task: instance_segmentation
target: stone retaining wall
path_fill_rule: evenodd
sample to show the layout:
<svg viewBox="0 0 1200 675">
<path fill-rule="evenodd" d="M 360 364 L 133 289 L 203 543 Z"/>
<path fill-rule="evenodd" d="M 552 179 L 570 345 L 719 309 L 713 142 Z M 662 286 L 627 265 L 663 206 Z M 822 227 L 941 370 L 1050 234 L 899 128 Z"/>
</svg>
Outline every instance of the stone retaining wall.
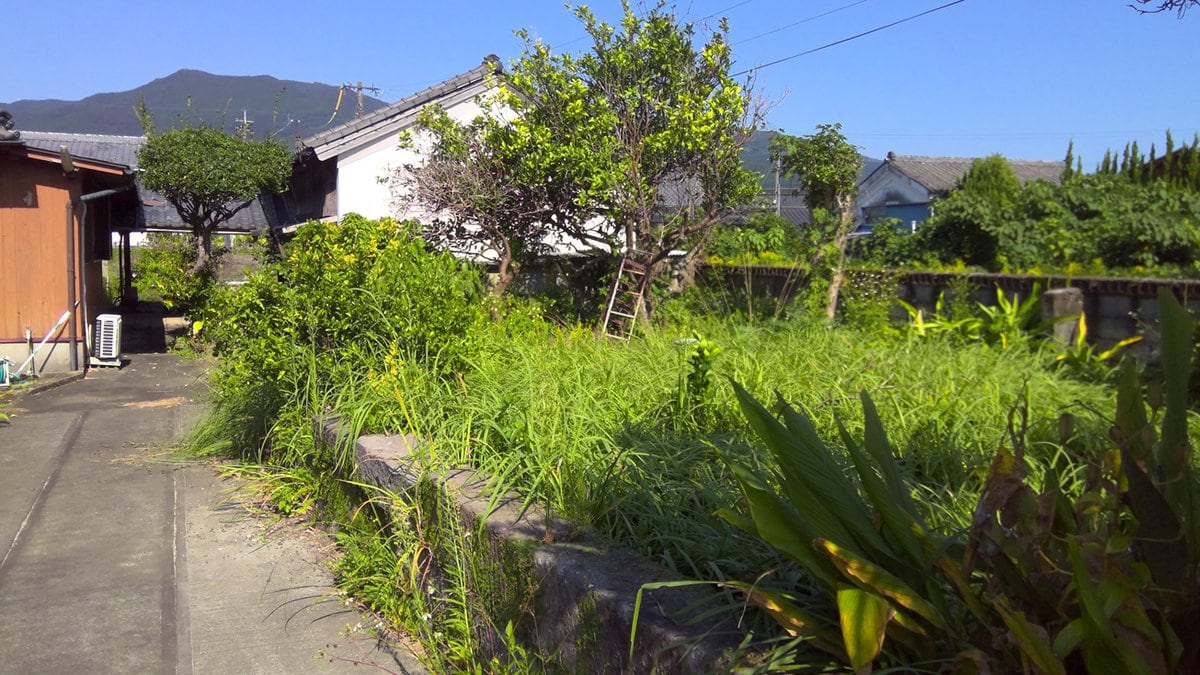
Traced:
<svg viewBox="0 0 1200 675">
<path fill-rule="evenodd" d="M 431 485 L 457 507 L 459 522 L 469 532 L 480 532 L 487 537 L 469 538 L 474 554 L 491 555 L 498 560 L 513 560 L 512 552 L 518 552 L 522 568 L 531 567 L 533 577 L 536 646 L 545 654 L 553 654 L 574 672 L 607 672 L 702 673 L 727 671 L 731 653 L 744 638 L 732 610 L 710 615 L 723 601 L 714 593 L 698 586 L 644 590 L 637 626 L 634 656 L 630 662 L 630 635 L 637 593 L 645 583 L 681 580 L 678 576 L 629 550 L 600 548 L 594 535 L 584 529 L 552 517 L 539 507 L 522 508 L 521 496 L 508 493 L 498 500 L 487 493 L 487 476 L 464 468 L 437 475 L 422 474 L 415 462 L 421 441 L 412 435 L 373 435 L 354 438 L 356 464 L 360 479 L 405 499 L 416 499 L 419 487 Z M 314 420 L 317 439 L 328 445 L 352 442 L 340 436 L 336 420 Z M 500 571 L 527 574 L 529 569 Z M 496 556 L 497 546 L 508 553 Z"/>
</svg>

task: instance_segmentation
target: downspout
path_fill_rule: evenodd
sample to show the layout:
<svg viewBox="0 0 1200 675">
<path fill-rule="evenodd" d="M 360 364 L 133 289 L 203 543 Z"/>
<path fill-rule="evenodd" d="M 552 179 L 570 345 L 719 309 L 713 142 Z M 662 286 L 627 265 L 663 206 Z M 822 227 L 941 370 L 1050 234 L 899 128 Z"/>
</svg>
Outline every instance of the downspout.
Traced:
<svg viewBox="0 0 1200 675">
<path fill-rule="evenodd" d="M 78 234 L 78 247 L 73 239 L 67 246 L 73 258 L 77 255 L 80 267 L 82 267 L 84 253 L 83 240 L 84 229 L 87 225 L 88 202 L 122 193 L 134 188 L 134 182 L 117 188 L 101 190 L 83 195 L 78 198 L 81 206 Z M 90 329 L 87 302 L 87 281 L 85 275 L 80 275 L 81 313 L 84 322 L 85 342 L 84 348 L 90 352 Z M 75 321 L 70 323 L 71 357 L 71 370 L 78 370 Z M 71 308 L 75 306 L 74 290 L 75 286 L 74 280 L 75 274 L 73 259 L 68 265 L 69 275 L 72 280 L 68 298 Z M 68 229 L 72 226 L 71 217 L 74 205 L 68 201 Z M 72 240 L 74 233 L 69 232 L 68 238 Z"/>
<path fill-rule="evenodd" d="M 68 200 L 65 206 L 66 212 L 67 266 L 67 278 L 68 286 L 67 291 L 68 309 L 73 311 L 76 305 L 76 235 L 74 225 L 74 201 Z M 73 318 L 68 324 L 69 356 L 69 364 L 72 371 L 79 370 L 79 362 L 77 350 L 77 321 Z"/>
</svg>

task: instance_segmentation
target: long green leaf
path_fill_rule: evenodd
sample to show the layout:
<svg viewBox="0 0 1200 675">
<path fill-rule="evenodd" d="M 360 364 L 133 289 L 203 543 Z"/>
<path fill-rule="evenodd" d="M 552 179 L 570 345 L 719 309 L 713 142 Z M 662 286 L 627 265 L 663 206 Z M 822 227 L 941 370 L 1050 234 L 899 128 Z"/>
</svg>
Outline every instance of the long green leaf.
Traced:
<svg viewBox="0 0 1200 675">
<path fill-rule="evenodd" d="M 1139 462 L 1147 462 L 1150 458 L 1154 434 L 1147 417 L 1136 366 L 1132 360 L 1126 360 L 1122 365 L 1118 381 L 1117 392 L 1116 427 L 1120 434 L 1122 447 L 1128 449 L 1133 459 Z"/>
<path fill-rule="evenodd" d="M 870 512 L 853 485 L 841 472 L 824 442 L 820 440 L 810 420 L 781 399 L 785 427 L 810 453 L 819 454 L 829 459 L 828 465 L 837 477 L 828 479 L 834 482 L 815 487 L 822 492 L 823 498 L 832 498 L 837 500 L 835 509 L 831 509 L 833 515 L 837 517 L 847 532 L 855 538 L 856 547 L 864 552 L 869 550 L 880 556 L 895 557 L 887 543 L 877 532 Z M 781 462 L 791 462 L 793 458 L 785 458 Z M 803 470 L 797 465 L 794 470 Z"/>
<path fill-rule="evenodd" d="M 908 483 L 904 480 L 900 466 L 889 442 L 877 409 L 869 395 L 865 391 L 859 392 L 864 414 L 865 429 L 864 434 L 864 444 L 867 450 L 879 465 L 891 498 L 907 512 L 916 518 L 918 513 L 911 496 Z"/>
<path fill-rule="evenodd" d="M 847 528 L 845 523 L 870 523 L 870 517 L 852 484 L 841 473 L 828 448 L 822 443 L 813 444 L 809 438 L 791 432 L 781 424 L 756 400 L 737 383 L 732 382 L 743 413 L 751 427 L 776 458 L 782 473 L 782 487 L 789 500 L 816 528 L 819 536 L 832 539 L 844 545 L 859 548 L 858 540 Z"/>
<path fill-rule="evenodd" d="M 1188 566 L 1188 551 L 1179 520 L 1170 505 L 1153 482 L 1127 450 L 1122 449 L 1121 454 L 1122 469 L 1127 479 L 1129 504 L 1137 521 L 1135 541 L 1139 556 L 1149 569 L 1154 582 L 1165 588 L 1179 590 L 1187 578 Z"/>
<path fill-rule="evenodd" d="M 1023 613 L 1013 611 L 1005 598 L 1001 595 L 993 605 L 1001 617 L 1022 654 L 1034 664 L 1040 672 L 1050 675 L 1065 675 L 1063 664 L 1057 656 L 1045 630 L 1029 621 Z"/>
<path fill-rule="evenodd" d="M 805 611 L 798 607 L 782 594 L 750 584 L 733 580 L 718 583 L 718 585 L 736 589 L 744 592 L 748 600 L 768 613 L 780 627 L 793 636 L 806 636 L 812 638 L 814 645 L 844 660 L 849 660 L 839 635 L 824 617 Z"/>
<path fill-rule="evenodd" d="M 911 514 L 904 512 L 898 504 L 890 499 L 888 488 L 875 470 L 876 464 L 860 446 L 851 437 L 839 420 L 837 424 L 844 443 L 858 474 L 865 493 L 873 506 L 882 519 L 886 533 L 890 535 L 891 540 L 897 542 L 908 556 L 910 565 L 920 568 L 926 567 L 926 558 L 920 542 L 916 533 L 922 530 L 917 524 Z M 888 543 L 881 541 L 877 543 L 871 541 L 881 559 L 898 559 L 897 554 Z"/>
<path fill-rule="evenodd" d="M 882 568 L 826 540 L 817 540 L 814 545 L 826 552 L 840 572 L 850 581 L 859 587 L 890 599 L 900 606 L 913 611 L 937 627 L 945 627 L 945 622 L 935 607 L 900 579 Z"/>
<path fill-rule="evenodd" d="M 748 469 L 732 463 L 730 468 L 742 491 L 750 510 L 756 530 L 764 541 L 798 562 L 831 592 L 841 576 L 824 555 L 818 554 L 811 543 L 822 535 L 807 516 L 779 497 Z"/>
<path fill-rule="evenodd" d="M 843 639 L 851 666 L 855 671 L 860 672 L 869 667 L 881 651 L 886 633 L 886 628 L 893 612 L 892 608 L 885 598 L 852 586 L 848 586 L 837 590 L 837 602 Z"/>
<path fill-rule="evenodd" d="M 1159 288 L 1158 295 L 1162 332 L 1162 357 L 1163 361 L 1165 410 L 1156 458 L 1159 469 L 1163 472 L 1165 494 L 1181 521 L 1187 536 L 1193 565 L 1200 557 L 1200 485 L 1193 479 L 1191 451 L 1188 434 L 1188 385 L 1192 369 L 1192 322 L 1187 312 L 1167 288 Z"/>
</svg>

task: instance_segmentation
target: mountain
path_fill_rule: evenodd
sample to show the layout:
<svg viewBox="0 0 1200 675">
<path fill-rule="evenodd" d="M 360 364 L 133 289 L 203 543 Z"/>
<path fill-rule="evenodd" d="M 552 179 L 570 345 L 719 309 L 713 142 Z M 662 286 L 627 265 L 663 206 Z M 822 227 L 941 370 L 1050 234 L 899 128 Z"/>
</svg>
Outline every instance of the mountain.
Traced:
<svg viewBox="0 0 1200 675">
<path fill-rule="evenodd" d="M 305 136 L 354 119 L 356 105 L 355 92 L 348 89 L 344 94 L 335 119 L 329 121 L 338 100 L 338 87 L 325 84 L 283 80 L 268 76 L 223 76 L 185 69 L 128 91 L 93 95 L 78 101 L 46 100 L 20 100 L 0 105 L 11 112 L 16 130 L 29 130 L 122 135 L 141 135 L 143 131 L 133 111 L 139 100 L 144 100 L 161 129 L 183 120 L 218 126 L 232 132 L 245 111 L 257 138 L 273 135 L 283 139 Z M 384 101 L 364 95 L 364 111 L 369 112 L 385 105 Z"/>
</svg>

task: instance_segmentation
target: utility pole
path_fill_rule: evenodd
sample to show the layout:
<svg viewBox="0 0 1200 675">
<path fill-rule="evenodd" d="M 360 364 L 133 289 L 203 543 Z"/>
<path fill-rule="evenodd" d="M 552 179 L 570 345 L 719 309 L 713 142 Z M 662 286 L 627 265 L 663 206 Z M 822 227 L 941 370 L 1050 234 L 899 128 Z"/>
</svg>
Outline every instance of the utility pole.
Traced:
<svg viewBox="0 0 1200 675">
<path fill-rule="evenodd" d="M 247 110 L 243 109 L 243 116 L 240 120 L 236 120 L 238 123 L 238 135 L 243 139 L 249 138 L 251 126 L 254 122 L 253 120 L 249 120 Z"/>
<path fill-rule="evenodd" d="M 378 87 L 364 86 L 359 80 L 355 85 L 347 84 L 342 85 L 342 89 L 351 89 L 356 91 L 356 100 L 357 104 L 356 111 L 356 118 L 362 118 L 364 111 L 363 90 L 373 93 L 378 93 L 382 90 Z"/>
</svg>

